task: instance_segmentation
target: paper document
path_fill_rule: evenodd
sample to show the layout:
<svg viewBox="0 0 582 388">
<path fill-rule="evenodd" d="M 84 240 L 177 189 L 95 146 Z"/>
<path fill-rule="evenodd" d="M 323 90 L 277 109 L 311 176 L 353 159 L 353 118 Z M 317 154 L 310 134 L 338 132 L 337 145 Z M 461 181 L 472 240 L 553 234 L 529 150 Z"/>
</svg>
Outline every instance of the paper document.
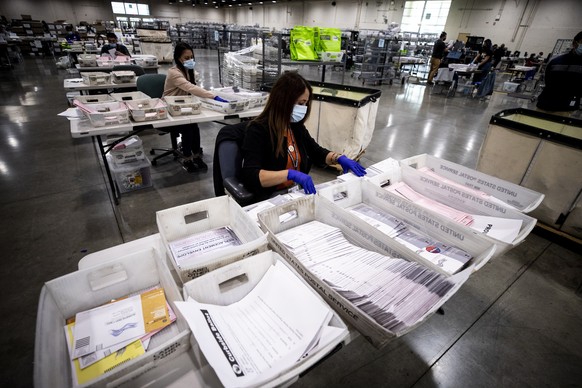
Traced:
<svg viewBox="0 0 582 388">
<path fill-rule="evenodd" d="M 122 364 L 130 360 L 138 357 L 144 354 L 147 346 L 143 344 L 141 340 L 136 340 L 117 351 L 112 353 L 98 361 L 82 369 L 79 360 L 81 359 L 75 359 L 71 361 L 71 365 L 73 384 L 75 386 L 84 384 L 96 378 Z M 73 333 L 75 324 L 71 323 L 64 327 L 69 353 L 72 354 L 73 350 L 72 346 L 74 341 Z"/>
<path fill-rule="evenodd" d="M 174 258 L 178 266 L 186 266 L 196 263 L 196 258 L 205 253 L 232 246 L 240 245 L 241 241 L 230 227 L 222 227 L 209 230 L 189 236 L 185 238 L 168 243 Z"/>
<path fill-rule="evenodd" d="M 191 298 L 185 302 L 175 302 L 178 308 L 186 319 L 206 358 L 225 387 L 241 387 L 263 384 L 296 365 L 321 337 L 332 315 L 329 307 L 320 299 L 288 268 L 283 264 L 278 262 L 271 267 L 253 290 L 240 301 L 228 306 L 209 305 L 197 302 Z M 343 334 L 336 331 L 335 335 Z"/>
<path fill-rule="evenodd" d="M 473 223 L 469 226 L 473 229 L 495 239 L 511 244 L 515 240 L 519 233 L 522 225 L 522 220 L 518 219 L 513 219 L 476 215 L 472 215 L 473 219 Z"/>
</svg>

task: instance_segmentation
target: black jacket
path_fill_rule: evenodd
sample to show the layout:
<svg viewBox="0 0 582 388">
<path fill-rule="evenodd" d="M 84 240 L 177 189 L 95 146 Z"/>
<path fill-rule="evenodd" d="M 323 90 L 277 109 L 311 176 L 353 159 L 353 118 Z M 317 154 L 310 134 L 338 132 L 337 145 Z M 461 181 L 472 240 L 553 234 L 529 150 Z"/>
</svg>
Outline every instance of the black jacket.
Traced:
<svg viewBox="0 0 582 388">
<path fill-rule="evenodd" d="M 573 49 L 569 53 L 558 56 L 551 60 L 547 65 L 545 73 L 545 85 L 540 96 L 538 98 L 537 107 L 541 109 L 552 111 L 574 111 L 579 109 L 582 90 L 582 56 L 575 54 Z"/>
<path fill-rule="evenodd" d="M 259 178 L 259 172 L 261 169 L 265 170 L 276 171 L 285 170 L 287 165 L 287 153 L 280 156 L 275 156 L 275 145 L 271 143 L 269 132 L 267 126 L 253 122 L 247 128 L 242 147 L 244 160 L 241 179 L 246 188 L 262 199 L 268 198 L 276 189 L 275 187 L 262 188 Z M 325 161 L 326 157 L 330 151 L 318 145 L 302 123 L 292 123 L 291 128 L 301 156 L 300 171 L 307 174 L 310 170 L 312 165 L 325 165 Z M 285 139 L 283 143 L 283 149 L 287 151 L 287 143 Z"/>
</svg>

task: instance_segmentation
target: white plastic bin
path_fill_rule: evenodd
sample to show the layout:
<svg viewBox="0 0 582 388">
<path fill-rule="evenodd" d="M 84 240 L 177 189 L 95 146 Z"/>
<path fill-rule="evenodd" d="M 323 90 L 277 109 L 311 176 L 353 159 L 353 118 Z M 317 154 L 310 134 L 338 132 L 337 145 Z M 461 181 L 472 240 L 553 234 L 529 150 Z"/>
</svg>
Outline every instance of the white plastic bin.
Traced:
<svg viewBox="0 0 582 388">
<path fill-rule="evenodd" d="M 117 84 L 126 83 L 130 83 L 135 82 L 136 78 L 135 72 L 133 71 L 112 71 L 111 74 L 111 78 L 113 83 Z"/>
<path fill-rule="evenodd" d="M 156 120 L 167 119 L 167 107 L 162 100 L 157 98 L 146 100 L 130 100 L 125 102 L 129 110 L 134 121 L 139 122 Z"/>
<path fill-rule="evenodd" d="M 516 237 L 510 243 L 499 240 L 482 233 L 482 237 L 493 242 L 496 246 L 494 257 L 500 256 L 521 243 L 534 228 L 537 220 L 512 208 L 505 207 L 501 202 L 485 200 L 475 195 L 468 190 L 466 191 L 437 181 L 408 166 L 404 165 L 398 170 L 393 168 L 388 172 L 381 173 L 368 179 L 371 183 L 384 188 L 402 181 L 420 194 L 450 207 L 463 211 L 467 213 L 521 221 L 521 227 Z M 389 192 L 386 192 L 395 199 L 408 205 L 409 201 Z M 462 228 L 466 228 L 474 233 L 480 233 L 466 226 L 459 224 Z"/>
<path fill-rule="evenodd" d="M 109 153 L 114 164 L 119 165 L 121 164 L 132 163 L 142 160 L 146 158 L 145 153 L 143 146 L 142 140 L 137 136 L 132 136 L 117 144 Z"/>
<path fill-rule="evenodd" d="M 108 159 L 112 173 L 118 189 L 121 193 L 125 193 L 153 186 L 152 185 L 151 176 L 151 164 L 147 158 L 129 163 L 117 164 L 112 161 L 112 156 L 108 156 Z"/>
<path fill-rule="evenodd" d="M 212 110 L 227 114 L 233 114 L 238 112 L 242 112 L 249 109 L 250 104 L 249 100 L 243 99 L 234 99 L 226 97 L 226 98 L 222 97 L 229 102 L 220 102 L 213 99 L 203 98 L 200 99 L 203 107 Z"/>
<path fill-rule="evenodd" d="M 111 83 L 111 76 L 109 73 L 101 72 L 80 72 L 84 84 L 89 85 L 103 85 Z"/>
<path fill-rule="evenodd" d="M 201 113 L 201 104 L 200 100 L 195 96 L 167 96 L 162 98 L 167 105 L 169 114 L 173 116 L 195 115 Z"/>
<path fill-rule="evenodd" d="M 185 283 L 183 288 L 184 300 L 191 298 L 201 303 L 211 304 L 224 306 L 236 303 L 249 293 L 261 280 L 269 268 L 277 263 L 289 267 L 294 272 L 290 265 L 278 254 L 272 251 L 267 251 L 257 255 L 249 257 L 215 270 L 207 274 Z M 301 373 L 305 372 L 333 350 L 340 344 L 348 339 L 349 333 L 346 325 L 337 314 L 330 307 L 330 312 L 333 316 L 328 326 L 344 330 L 335 340 L 324 347 L 319 347 L 307 357 L 298 362 L 291 368 L 271 380 L 262 383 L 261 387 L 287 386 L 296 381 Z M 305 287 L 317 298 L 327 304 L 328 300 L 320 297 L 303 278 L 297 275 Z M 199 352 L 199 346 L 192 335 L 192 349 Z M 229 282 L 230 279 L 246 279 L 240 282 Z M 292 292 L 292 290 L 275 290 L 275 292 Z M 206 359 L 202 356 L 202 364 L 207 365 Z M 232 284 L 228 288 L 223 285 Z"/>
<path fill-rule="evenodd" d="M 134 55 L 132 58 L 136 64 L 137 65 L 144 67 L 151 67 L 158 66 L 158 58 L 152 55 Z"/>
<path fill-rule="evenodd" d="M 462 227 L 458 224 L 441 216 L 432 214 L 422 207 L 411 203 L 405 203 L 401 201 L 396 201 L 381 188 L 364 179 L 357 179 L 328 186 L 318 191 L 319 196 L 339 207 L 338 211 L 363 203 L 398 218 L 427 237 L 451 246 L 457 247 L 470 254 L 472 258 L 465 266 L 474 265 L 476 271 L 489 261 L 495 252 L 496 246 L 490 241 Z M 446 274 L 441 267 L 419 255 L 418 252 L 412 252 L 418 262 L 438 272 Z M 346 210 L 346 217 L 353 216 L 350 212 Z M 382 234 L 379 230 L 378 238 L 382 238 Z"/>
<path fill-rule="evenodd" d="M 97 104 L 116 101 L 114 98 L 107 94 L 103 94 L 99 95 L 83 95 L 75 96 L 75 98 L 74 99 L 84 104 Z"/>
<path fill-rule="evenodd" d="M 79 64 L 80 67 L 97 67 L 97 58 L 95 54 L 78 54 L 77 57 Z"/>
<path fill-rule="evenodd" d="M 338 208 L 322 197 L 310 195 L 258 213 L 259 221 L 263 229 L 268 231 L 268 236 L 270 247 L 288 261 L 291 265 L 328 303 L 344 320 L 352 325 L 370 342 L 377 348 L 381 348 L 387 345 L 390 341 L 411 331 L 425 321 L 445 303 L 451 296 L 455 294 L 473 271 L 473 265 L 456 274 L 448 277 L 452 284 L 451 288 L 442 295 L 442 299 L 423 315 L 412 325 L 398 332 L 395 332 L 385 328 L 326 283 L 321 280 L 295 257 L 287 247 L 275 237 L 278 233 L 309 222 L 315 220 L 340 229 L 346 239 L 354 245 L 392 257 L 399 257 L 409 261 L 415 261 L 415 257 L 406 253 L 400 254 L 395 242 L 383 235 L 379 239 L 378 231 L 363 221 L 352 216 L 348 217 L 344 212 L 338 212 Z M 289 214 L 294 214 L 291 218 L 285 216 Z"/>
<path fill-rule="evenodd" d="M 437 174 L 449 180 L 453 181 L 469 188 L 481 191 L 502 201 L 508 205 L 522 212 L 527 213 L 537 208 L 544 199 L 544 195 L 535 191 L 508 181 L 483 173 L 467 167 L 426 154 L 421 154 L 401 160 L 400 165 L 418 169 L 422 167 L 426 167 L 432 170 Z"/>
<path fill-rule="evenodd" d="M 117 125 L 129 123 L 129 112 L 127 108 L 123 103 L 115 101 L 111 102 L 107 102 L 87 104 L 83 104 L 78 101 L 74 101 L 74 104 L 80 108 L 90 120 L 91 124 L 95 127 L 101 127 L 111 125 Z"/>
<path fill-rule="evenodd" d="M 150 98 L 148 95 L 142 92 L 138 91 L 134 92 L 127 92 L 115 93 L 111 93 L 110 96 L 117 101 L 130 101 L 149 100 Z"/>
<path fill-rule="evenodd" d="M 212 90 L 212 92 L 228 101 L 235 100 L 244 99 L 249 101 L 249 109 L 257 107 L 264 106 L 268 99 L 269 93 L 261 91 L 255 91 L 247 89 L 236 87 L 226 87 L 224 88 L 217 88 Z"/>
<path fill-rule="evenodd" d="M 156 218 L 159 231 L 167 252 L 167 256 L 183 283 L 215 269 L 252 255 L 265 251 L 267 247 L 267 241 L 266 234 L 262 232 L 258 226 L 234 200 L 227 196 L 222 196 L 176 207 L 156 212 Z M 211 251 L 199 255 L 196 265 L 185 267 L 179 267 L 172 254 L 169 243 L 202 232 L 226 226 L 230 227 L 240 240 L 241 244 Z"/>
<path fill-rule="evenodd" d="M 36 329 L 34 367 L 34 386 L 38 388 L 68 387 L 73 385 L 69 354 L 67 347 L 64 330 L 65 320 L 79 312 L 99 306 L 112 300 L 157 285 L 163 287 L 167 301 L 177 315 L 177 321 L 153 337 L 145 354 L 119 366 L 82 386 L 116 386 L 163 365 L 190 349 L 190 331 L 186 322 L 180 315 L 174 303 L 183 299 L 163 259 L 163 253 L 157 248 L 149 247 L 145 249 L 138 249 L 133 253 L 61 277 L 47 282 L 42 288 L 39 300 Z"/>
</svg>

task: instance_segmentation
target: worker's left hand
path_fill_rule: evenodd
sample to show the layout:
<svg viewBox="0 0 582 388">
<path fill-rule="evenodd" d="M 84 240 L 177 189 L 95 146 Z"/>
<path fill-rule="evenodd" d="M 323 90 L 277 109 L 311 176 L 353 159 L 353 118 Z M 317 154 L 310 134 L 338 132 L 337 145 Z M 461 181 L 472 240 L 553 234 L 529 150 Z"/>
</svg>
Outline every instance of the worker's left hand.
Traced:
<svg viewBox="0 0 582 388">
<path fill-rule="evenodd" d="M 367 173 L 364 167 L 362 166 L 357 162 L 349 158 L 344 155 L 343 155 L 338 158 L 338 162 L 341 166 L 343 169 L 343 173 L 347 173 L 348 171 L 352 171 L 356 176 L 360 177 L 366 174 Z"/>
</svg>

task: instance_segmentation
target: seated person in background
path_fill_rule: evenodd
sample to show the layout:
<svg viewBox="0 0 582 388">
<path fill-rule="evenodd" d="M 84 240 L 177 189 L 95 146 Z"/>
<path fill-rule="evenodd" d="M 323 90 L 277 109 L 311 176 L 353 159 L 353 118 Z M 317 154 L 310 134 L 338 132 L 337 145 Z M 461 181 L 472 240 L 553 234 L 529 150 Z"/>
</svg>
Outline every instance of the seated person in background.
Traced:
<svg viewBox="0 0 582 388">
<path fill-rule="evenodd" d="M 110 32 L 106 34 L 108 43 L 102 46 L 101 50 L 101 54 L 110 54 L 110 50 L 115 49 L 115 56 L 122 55 L 131 56 L 127 47 L 122 44 L 117 43 L 117 37 L 115 33 Z"/>
<path fill-rule="evenodd" d="M 180 42 L 175 45 L 174 56 L 175 66 L 171 67 L 168 71 L 164 86 L 163 97 L 168 96 L 180 96 L 193 95 L 198 97 L 216 99 L 219 101 L 224 101 L 210 92 L 196 85 L 194 70 L 195 63 L 191 46 L 184 42 Z M 206 171 L 208 167 L 202 159 L 200 144 L 200 132 L 198 124 L 185 124 L 171 128 L 181 133 L 182 137 L 182 150 L 181 150 L 183 157 L 182 164 L 185 170 L 191 173 L 198 171 Z"/>
<path fill-rule="evenodd" d="M 529 57 L 525 62 L 525 66 L 537 66 L 539 63 L 536 57 L 536 54 L 532 53 Z"/>
<path fill-rule="evenodd" d="M 500 44 L 502 45 L 498 47 L 493 51 L 493 63 L 492 67 L 495 69 L 501 61 L 502 57 L 505 56 L 506 50 L 506 48 L 504 44 Z"/>
<path fill-rule="evenodd" d="M 287 72 L 280 76 L 271 90 L 267 103 L 262 113 L 248 124 L 242 147 L 243 160 L 242 180 L 246 188 L 257 196 L 259 200 L 266 199 L 276 191 L 287 189 L 295 183 L 300 184 L 308 195 L 316 192 L 312 179 L 308 174 L 312 165 L 329 165 L 340 164 L 344 172 L 350 170 L 358 176 L 362 176 L 367 172 L 360 164 L 338 153 L 330 151 L 318 145 L 310 135 L 304 124 L 309 115 L 313 92 L 309 83 L 301 76 L 294 72 Z"/>
<path fill-rule="evenodd" d="M 76 31 L 74 31 L 72 26 L 71 25 L 67 25 L 66 28 L 67 33 L 65 37 L 65 38 L 68 43 L 71 43 L 75 41 L 81 41 L 81 37 L 79 33 Z"/>
<path fill-rule="evenodd" d="M 572 45 L 573 47 L 568 53 L 554 57 L 547 65 L 545 72 L 545 85 L 540 96 L 538 97 L 537 108 L 548 111 L 575 111 L 581 108 L 580 104 L 581 100 L 582 82 L 582 30 L 574 37 Z"/>
</svg>

